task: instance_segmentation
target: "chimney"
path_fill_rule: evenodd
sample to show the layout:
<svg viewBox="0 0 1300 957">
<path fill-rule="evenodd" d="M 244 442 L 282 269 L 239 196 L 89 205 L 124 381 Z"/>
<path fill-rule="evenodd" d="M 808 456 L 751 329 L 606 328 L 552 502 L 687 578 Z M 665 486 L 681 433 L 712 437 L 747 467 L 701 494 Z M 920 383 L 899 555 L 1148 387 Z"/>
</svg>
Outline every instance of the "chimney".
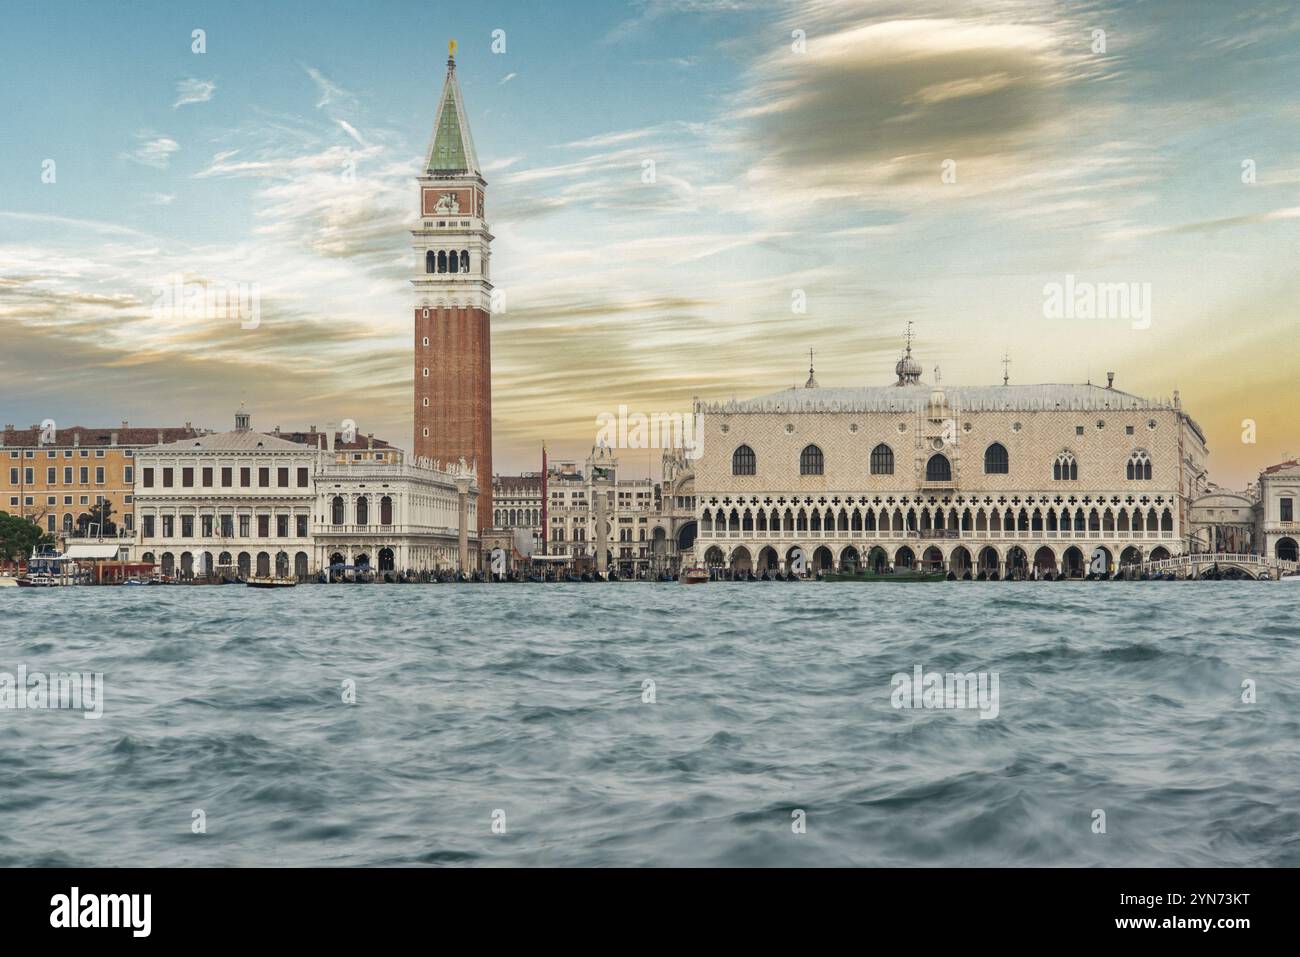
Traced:
<svg viewBox="0 0 1300 957">
<path fill-rule="evenodd" d="M 317 428 L 314 424 L 310 426 L 310 434 L 314 435 L 317 431 Z"/>
<path fill-rule="evenodd" d="M 1107 389 L 1111 389 L 1113 385 L 1115 374 L 1114 372 L 1107 372 Z"/>
<path fill-rule="evenodd" d="M 326 438 L 326 451 L 330 452 L 334 452 L 334 444 L 335 434 L 333 428 L 331 427 L 327 429 L 325 434 Z"/>
<path fill-rule="evenodd" d="M 124 433 L 128 428 L 128 420 L 122 420 L 120 427 Z"/>
<path fill-rule="evenodd" d="M 116 447 L 118 443 L 118 432 L 114 431 L 110 433 L 110 446 Z"/>
<path fill-rule="evenodd" d="M 159 430 L 157 433 L 157 444 L 161 445 L 165 443 L 165 436 L 163 431 Z"/>
<path fill-rule="evenodd" d="M 80 447 L 80 432 L 74 430 L 73 435 L 73 443 L 74 447 Z"/>
<path fill-rule="evenodd" d="M 367 448 L 373 450 L 374 446 L 374 437 L 373 433 L 367 433 L 367 437 L 368 441 Z"/>
</svg>

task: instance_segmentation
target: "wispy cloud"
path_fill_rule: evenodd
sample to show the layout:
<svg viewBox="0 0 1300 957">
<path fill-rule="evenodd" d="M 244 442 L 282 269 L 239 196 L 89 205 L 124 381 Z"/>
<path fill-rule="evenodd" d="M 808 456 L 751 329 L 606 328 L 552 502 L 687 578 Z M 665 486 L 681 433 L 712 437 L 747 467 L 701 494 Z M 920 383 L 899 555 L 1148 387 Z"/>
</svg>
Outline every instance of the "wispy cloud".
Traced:
<svg viewBox="0 0 1300 957">
<path fill-rule="evenodd" d="M 518 74 L 515 72 L 510 72 L 501 79 L 498 84 L 499 86 L 503 86 L 516 78 Z"/>
<path fill-rule="evenodd" d="M 135 149 L 121 154 L 122 158 L 157 169 L 165 169 L 169 166 L 172 154 L 180 150 L 180 145 L 169 136 L 152 134 L 148 132 L 140 132 L 135 135 L 140 142 Z"/>
<path fill-rule="evenodd" d="M 173 110 L 188 104 L 209 102 L 212 98 L 216 89 L 216 83 L 211 80 L 203 80 L 191 78 L 181 80 L 177 84 L 177 98 L 173 105 Z"/>
<path fill-rule="evenodd" d="M 318 89 L 320 98 L 316 104 L 318 109 L 337 103 L 344 102 L 350 103 L 355 100 L 354 95 L 331 81 L 315 67 L 305 66 L 304 69 L 315 83 Z"/>
<path fill-rule="evenodd" d="M 356 142 L 363 147 L 368 145 L 356 128 L 346 121 L 342 119 L 335 120 L 341 128 Z"/>
</svg>

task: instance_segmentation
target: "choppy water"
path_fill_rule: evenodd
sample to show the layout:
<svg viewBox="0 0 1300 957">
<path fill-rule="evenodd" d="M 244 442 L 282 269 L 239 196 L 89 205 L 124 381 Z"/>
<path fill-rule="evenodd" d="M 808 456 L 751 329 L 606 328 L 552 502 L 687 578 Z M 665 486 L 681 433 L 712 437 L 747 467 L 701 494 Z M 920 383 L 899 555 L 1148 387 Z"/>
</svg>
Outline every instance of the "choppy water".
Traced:
<svg viewBox="0 0 1300 957">
<path fill-rule="evenodd" d="M 278 592 L 235 588 L 94 588 L 0 591 L 0 670 L 104 672 L 105 716 L 91 721 L 71 711 L 0 711 L 0 865 L 1300 865 L 1300 668 L 1295 587 L 1270 583 L 706 584 L 302 587 Z M 999 716 L 982 720 L 973 711 L 897 710 L 891 704 L 891 675 L 923 668 L 999 673 Z M 1242 704 L 1242 680 L 1257 681 L 1257 703 Z M 190 832 L 194 809 L 205 811 L 207 834 Z M 806 812 L 806 834 L 792 833 L 792 809 Z M 1106 834 L 1092 833 L 1094 808 L 1106 811 Z M 344 679 L 356 681 L 356 704 L 342 702 Z M 506 834 L 492 833 L 493 811 L 504 811 Z M 653 680 L 655 703 L 642 703 L 644 680 Z"/>
</svg>

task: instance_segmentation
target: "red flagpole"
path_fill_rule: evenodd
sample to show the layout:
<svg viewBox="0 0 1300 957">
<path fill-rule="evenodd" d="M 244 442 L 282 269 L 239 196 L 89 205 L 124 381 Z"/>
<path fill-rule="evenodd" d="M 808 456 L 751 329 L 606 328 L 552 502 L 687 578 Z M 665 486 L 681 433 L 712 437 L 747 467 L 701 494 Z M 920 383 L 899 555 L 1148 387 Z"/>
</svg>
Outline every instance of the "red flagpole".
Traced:
<svg viewBox="0 0 1300 957">
<path fill-rule="evenodd" d="M 548 478 L 547 449 L 543 441 L 542 450 L 541 505 L 541 548 L 543 556 L 547 554 L 548 527 Z"/>
</svg>

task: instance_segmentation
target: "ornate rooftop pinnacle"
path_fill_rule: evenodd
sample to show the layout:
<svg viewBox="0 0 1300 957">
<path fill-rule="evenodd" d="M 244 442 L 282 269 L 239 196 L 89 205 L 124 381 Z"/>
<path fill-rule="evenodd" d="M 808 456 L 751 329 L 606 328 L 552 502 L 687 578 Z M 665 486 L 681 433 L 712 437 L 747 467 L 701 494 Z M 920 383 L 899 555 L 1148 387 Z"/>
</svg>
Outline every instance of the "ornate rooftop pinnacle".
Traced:
<svg viewBox="0 0 1300 957">
<path fill-rule="evenodd" d="M 913 385 L 919 382 L 922 371 L 920 364 L 911 356 L 911 344 L 914 336 L 912 328 L 913 324 L 909 319 L 906 334 L 906 343 L 905 350 L 896 366 L 897 386 Z"/>
<path fill-rule="evenodd" d="M 481 175 L 455 69 L 456 41 L 450 40 L 446 75 L 436 112 L 432 137 L 426 155 L 425 171 L 427 175 L 445 176 L 452 175 Z"/>
</svg>

